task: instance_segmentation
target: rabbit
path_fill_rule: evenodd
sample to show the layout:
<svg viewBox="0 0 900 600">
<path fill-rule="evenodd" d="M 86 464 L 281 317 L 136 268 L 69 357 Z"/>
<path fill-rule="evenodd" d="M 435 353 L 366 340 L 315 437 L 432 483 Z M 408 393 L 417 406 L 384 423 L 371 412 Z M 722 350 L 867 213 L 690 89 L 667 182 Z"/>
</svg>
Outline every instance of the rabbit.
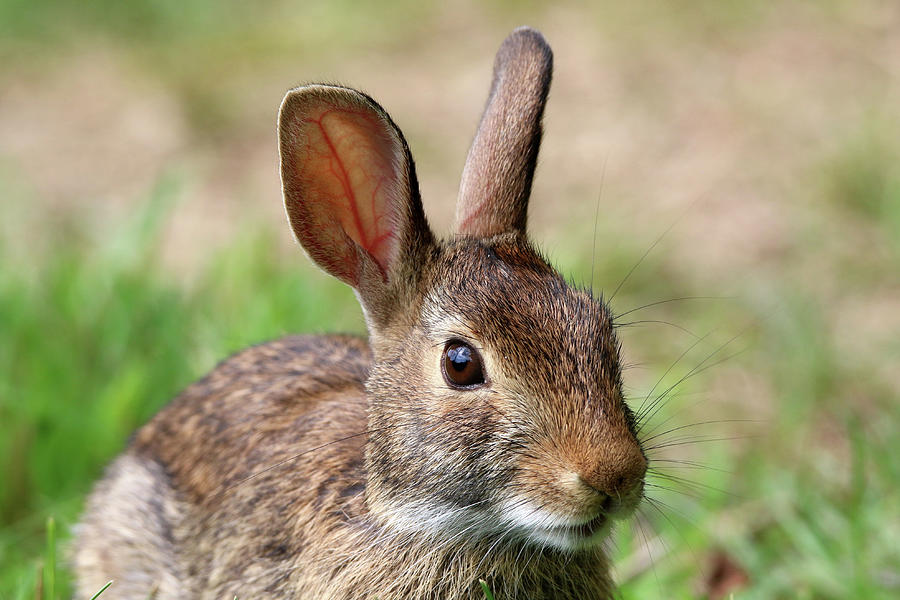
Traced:
<svg viewBox="0 0 900 600">
<path fill-rule="evenodd" d="M 526 234 L 527 207 L 542 131 L 542 115 L 551 80 L 552 52 L 539 31 L 516 28 L 498 49 L 488 101 L 466 160 L 458 198 L 455 231 L 448 240 L 437 239 L 425 219 L 411 153 L 397 125 L 370 96 L 343 86 L 314 84 L 290 90 L 281 105 L 278 126 L 284 204 L 293 234 L 316 265 L 353 288 L 364 312 L 370 339 L 336 335 L 288 337 L 247 349 L 226 360 L 177 397 L 138 432 L 90 495 L 74 543 L 78 598 L 88 598 L 110 579 L 115 581 L 105 598 L 223 598 L 483 600 L 482 578 L 498 599 L 597 599 L 613 597 L 614 587 L 603 545 L 613 521 L 629 517 L 642 498 L 647 458 L 636 435 L 635 418 L 623 399 L 619 348 L 609 308 L 588 291 L 569 285 L 533 246 Z"/>
</svg>

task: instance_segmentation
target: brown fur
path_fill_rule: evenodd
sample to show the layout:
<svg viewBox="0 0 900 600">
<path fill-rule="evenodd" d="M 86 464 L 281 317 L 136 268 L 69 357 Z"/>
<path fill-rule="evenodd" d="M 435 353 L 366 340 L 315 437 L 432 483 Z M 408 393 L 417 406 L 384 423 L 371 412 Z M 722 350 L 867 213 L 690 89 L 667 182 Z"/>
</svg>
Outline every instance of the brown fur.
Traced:
<svg viewBox="0 0 900 600">
<path fill-rule="evenodd" d="M 627 516 L 641 497 L 646 460 L 635 435 L 633 416 L 622 400 L 618 346 L 608 309 L 588 292 L 573 288 L 535 251 L 523 232 L 534 157 L 528 152 L 501 156 L 474 150 L 481 168 L 513 159 L 513 172 L 529 180 L 495 203 L 490 201 L 449 241 L 437 241 L 428 228 L 420 204 L 414 166 L 404 139 L 386 113 L 370 98 L 347 88 L 312 86 L 291 91 L 282 106 L 280 123 L 286 208 L 295 234 L 317 264 L 355 287 L 368 320 L 370 341 L 340 336 L 287 338 L 244 350 L 188 389 L 137 433 L 128 451 L 113 463 L 91 497 L 77 538 L 75 563 L 79 598 L 87 598 L 110 578 L 118 582 L 107 594 L 117 598 L 238 598 L 458 600 L 484 598 L 477 579 L 486 579 L 498 599 L 607 599 L 613 594 L 606 557 L 596 541 L 569 544 L 571 531 Z M 514 129 L 536 150 L 549 73 L 514 66 L 546 45 L 534 30 L 516 30 L 500 51 L 487 113 L 515 115 L 521 103 L 517 87 L 542 90 L 535 106 Z M 455 339 L 469 343 L 484 359 L 486 382 L 482 387 L 461 390 L 446 385 L 441 370 L 445 342 Z M 475 140 L 493 138 L 497 124 L 486 115 Z M 322 125 L 333 110 L 343 117 Z M 348 150 L 334 140 L 355 140 Z M 521 74 L 498 79 L 496 72 Z"/>
<path fill-rule="evenodd" d="M 460 233 L 482 237 L 513 231 L 524 233 L 527 219 L 527 204 L 541 137 L 541 119 L 550 85 L 552 69 L 552 52 L 540 34 L 527 28 L 520 28 L 507 38 L 498 51 L 494 66 L 493 80 L 486 107 L 468 155 L 461 183 L 457 207 L 457 228 Z"/>
</svg>

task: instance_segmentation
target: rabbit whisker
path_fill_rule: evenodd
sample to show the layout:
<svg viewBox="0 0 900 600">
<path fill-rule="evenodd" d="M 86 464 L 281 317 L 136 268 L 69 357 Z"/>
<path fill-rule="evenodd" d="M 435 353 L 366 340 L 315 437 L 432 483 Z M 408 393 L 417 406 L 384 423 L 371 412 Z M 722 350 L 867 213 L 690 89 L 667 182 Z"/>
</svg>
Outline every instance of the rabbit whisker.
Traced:
<svg viewBox="0 0 900 600">
<path fill-rule="evenodd" d="M 669 429 L 646 437 L 642 437 L 642 443 L 646 443 L 658 438 L 678 431 L 701 426 L 714 425 L 730 423 L 758 423 L 758 421 L 745 419 L 723 419 L 719 420 L 708 420 L 675 427 Z M 647 434 L 653 433 L 662 424 L 667 421 L 664 421 L 647 432 Z"/>
<path fill-rule="evenodd" d="M 645 448 L 645 450 L 649 452 L 654 450 L 685 445 L 714 442 L 729 441 L 744 439 L 753 439 L 759 437 L 755 435 L 741 435 L 739 436 L 717 437 L 707 437 L 701 436 L 677 438 L 674 440 Z"/>
<path fill-rule="evenodd" d="M 696 339 L 700 337 L 689 329 L 668 321 L 660 320 L 644 319 L 646 320 L 640 320 L 622 323 L 616 323 L 614 326 L 615 329 L 625 328 L 648 324 L 660 324 L 669 326 L 685 333 Z"/>
<path fill-rule="evenodd" d="M 590 282 L 589 289 L 593 290 L 595 270 L 597 237 L 600 207 L 600 204 L 604 187 L 608 160 L 608 153 L 603 162 L 600 179 L 599 189 L 597 195 L 597 201 L 595 207 L 595 215 L 593 227 L 592 246 L 591 257 Z"/>
<path fill-rule="evenodd" d="M 681 215 L 676 218 L 668 228 L 661 233 L 639 259 L 631 268 L 615 289 L 613 293 L 606 301 L 611 304 L 617 294 L 634 272 L 644 261 L 652 251 L 673 228 L 693 209 L 698 200 L 694 199 L 688 206 Z"/>
<path fill-rule="evenodd" d="M 683 296 L 665 300 L 657 301 L 646 304 L 615 314 L 615 319 L 618 319 L 634 312 L 648 308 L 665 304 L 676 302 L 696 300 L 732 300 L 735 298 L 731 296 Z"/>
<path fill-rule="evenodd" d="M 642 410 L 638 419 L 641 424 L 638 429 L 639 433 L 643 426 L 652 419 L 665 404 L 662 400 L 666 398 L 667 394 L 688 379 L 700 373 L 721 363 L 721 361 L 706 365 L 706 363 L 716 355 L 745 334 L 749 327 L 743 330 L 716 348 L 687 373 L 661 393 L 647 408 L 644 412 Z M 734 355 L 726 356 L 723 360 L 729 360 L 738 354 L 745 351 L 745 348 Z"/>
<path fill-rule="evenodd" d="M 638 429 L 639 433 L 644 422 L 646 413 L 644 408 L 645 404 L 650 398 L 655 390 L 665 378 L 691 350 L 701 343 L 701 342 L 713 332 L 709 332 L 696 340 L 682 352 L 660 377 L 649 391 L 636 412 L 636 419 L 639 424 Z M 651 404 L 649 411 L 652 407 L 654 400 Z"/>
</svg>

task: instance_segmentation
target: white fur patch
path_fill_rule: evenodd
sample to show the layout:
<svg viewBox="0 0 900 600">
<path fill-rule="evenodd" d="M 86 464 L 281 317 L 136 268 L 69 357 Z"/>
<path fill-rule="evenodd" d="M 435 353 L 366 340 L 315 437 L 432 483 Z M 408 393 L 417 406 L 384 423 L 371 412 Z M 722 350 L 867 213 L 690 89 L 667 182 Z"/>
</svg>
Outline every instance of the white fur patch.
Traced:
<svg viewBox="0 0 900 600">
<path fill-rule="evenodd" d="M 578 529 L 588 522 L 556 514 L 524 498 L 510 498 L 503 505 L 501 511 L 509 527 L 520 531 L 522 537 L 533 543 L 549 546 L 566 551 L 580 550 L 600 545 L 608 535 L 610 530 L 610 520 L 608 519 L 589 536 L 585 535 Z"/>
<path fill-rule="evenodd" d="M 423 534 L 435 538 L 450 539 L 455 541 L 468 538 L 488 539 L 497 538 L 515 539 L 539 546 L 547 546 L 566 551 L 582 550 L 598 546 L 606 539 L 611 528 L 609 519 L 588 536 L 579 530 L 586 522 L 555 514 L 523 498 L 510 498 L 503 503 L 499 510 L 472 506 L 468 507 L 435 506 L 431 500 L 389 508 L 384 514 L 393 530 L 401 534 Z"/>
</svg>

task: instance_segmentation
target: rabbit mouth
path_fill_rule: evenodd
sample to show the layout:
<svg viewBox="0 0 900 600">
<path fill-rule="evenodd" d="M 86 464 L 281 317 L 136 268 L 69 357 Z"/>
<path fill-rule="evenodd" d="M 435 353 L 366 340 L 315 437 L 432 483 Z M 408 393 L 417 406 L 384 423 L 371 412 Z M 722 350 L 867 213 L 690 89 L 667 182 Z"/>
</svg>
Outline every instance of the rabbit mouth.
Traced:
<svg viewBox="0 0 900 600">
<path fill-rule="evenodd" d="M 556 525 L 534 533 L 533 537 L 543 544 L 550 544 L 560 549 L 568 551 L 575 551 L 586 550 L 600 545 L 607 537 L 611 528 L 611 520 L 608 515 L 601 513 L 589 521 L 573 525 Z"/>
<path fill-rule="evenodd" d="M 588 550 L 602 544 L 611 531 L 613 520 L 617 518 L 617 514 L 600 511 L 593 515 L 579 519 L 551 512 L 544 508 L 525 501 L 511 501 L 502 506 L 502 513 L 508 526 L 520 533 L 524 539 L 533 544 L 552 547 L 564 551 L 575 551 Z"/>
<path fill-rule="evenodd" d="M 605 514 L 601 513 L 589 521 L 575 525 L 565 525 L 552 528 L 555 532 L 561 533 L 577 540 L 587 540 L 604 531 L 608 522 L 608 518 Z"/>
</svg>

